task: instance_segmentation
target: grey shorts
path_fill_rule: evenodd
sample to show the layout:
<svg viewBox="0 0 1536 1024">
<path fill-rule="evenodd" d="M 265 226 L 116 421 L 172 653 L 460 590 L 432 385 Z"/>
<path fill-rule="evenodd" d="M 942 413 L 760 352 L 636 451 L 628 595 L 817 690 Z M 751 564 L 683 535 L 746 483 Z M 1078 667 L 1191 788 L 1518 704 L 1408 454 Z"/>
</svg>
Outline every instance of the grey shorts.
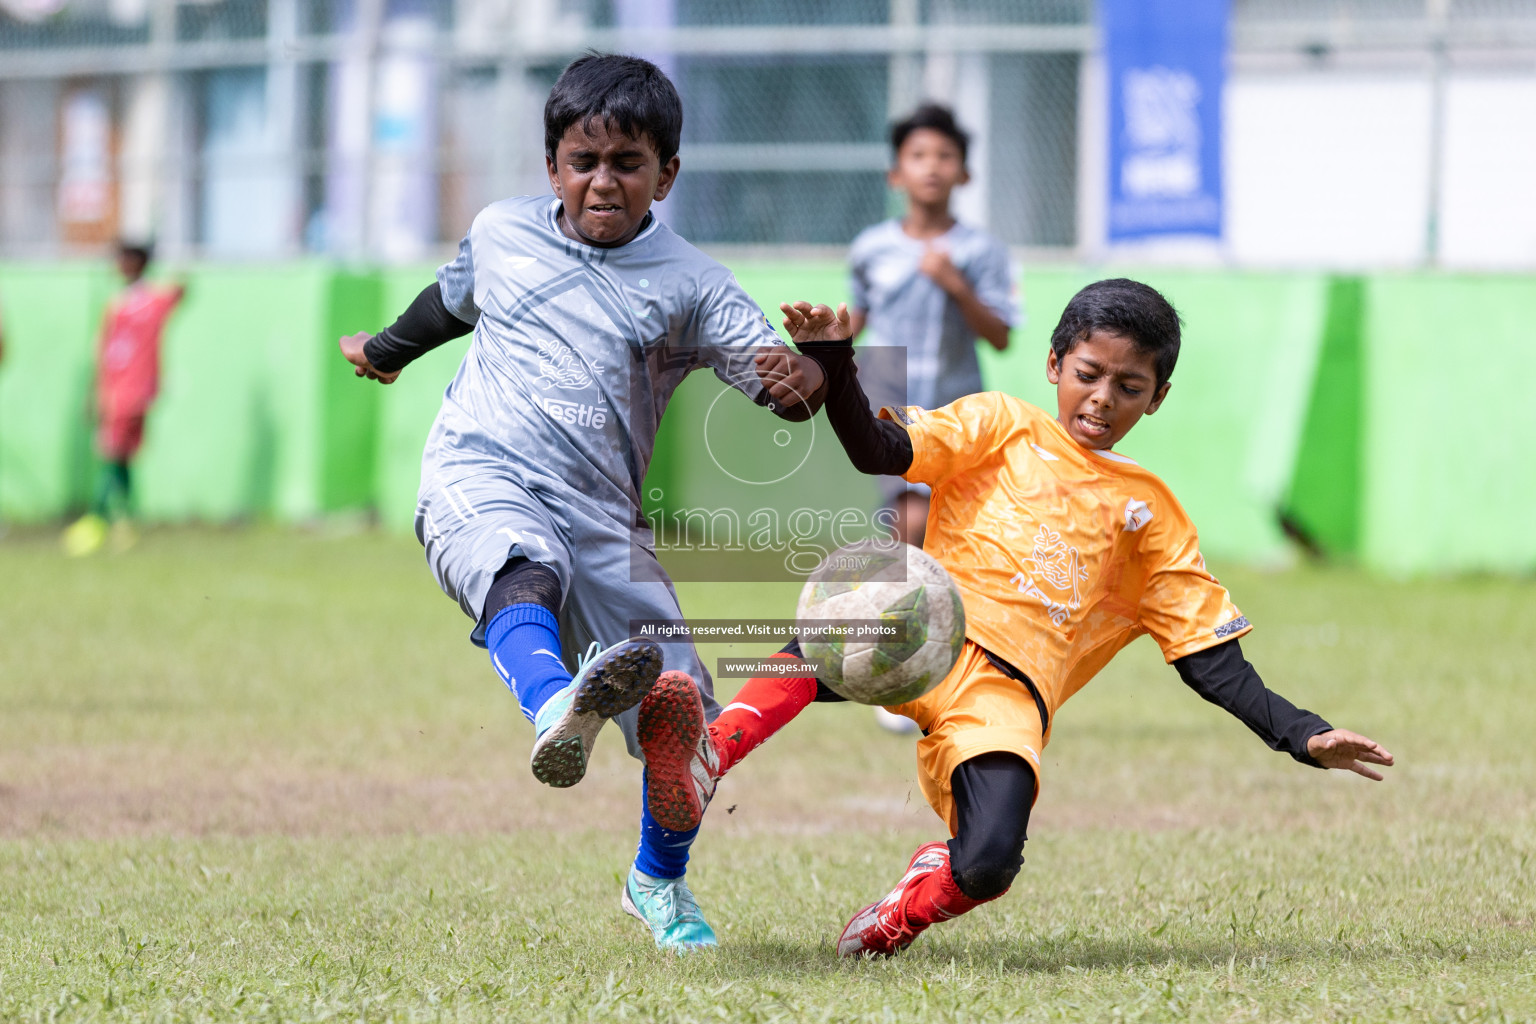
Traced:
<svg viewBox="0 0 1536 1024">
<path fill-rule="evenodd" d="M 605 647 L 631 636 L 631 619 L 682 619 L 675 588 L 655 556 L 649 529 L 629 526 L 587 508 L 578 497 L 567 502 L 547 492 L 532 492 L 513 476 L 490 469 L 443 484 L 425 482 L 418 499 L 416 530 L 437 583 L 476 622 L 470 640 L 484 647 L 483 607 L 495 574 L 514 556 L 549 566 L 559 578 L 563 601 L 559 616 L 563 655 L 568 668 L 574 671 L 576 659 L 594 640 Z M 710 676 L 690 640 L 661 643 L 665 669 L 690 673 L 701 691 L 708 720 L 719 714 Z M 616 717 L 632 755 L 640 757 L 635 727 L 635 708 Z"/>
</svg>

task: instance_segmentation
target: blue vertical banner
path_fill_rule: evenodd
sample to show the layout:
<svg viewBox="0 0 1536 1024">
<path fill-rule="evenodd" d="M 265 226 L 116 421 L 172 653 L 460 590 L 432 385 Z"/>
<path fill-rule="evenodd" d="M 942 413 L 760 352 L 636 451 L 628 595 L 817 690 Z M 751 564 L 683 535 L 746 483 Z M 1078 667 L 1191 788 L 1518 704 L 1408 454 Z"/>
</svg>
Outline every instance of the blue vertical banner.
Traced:
<svg viewBox="0 0 1536 1024">
<path fill-rule="evenodd" d="M 1219 238 L 1222 233 L 1221 109 L 1226 60 L 1229 0 L 1098 0 L 1106 59 L 1110 109 L 1108 235 L 1111 242 L 1171 235 L 1201 235 Z"/>
</svg>

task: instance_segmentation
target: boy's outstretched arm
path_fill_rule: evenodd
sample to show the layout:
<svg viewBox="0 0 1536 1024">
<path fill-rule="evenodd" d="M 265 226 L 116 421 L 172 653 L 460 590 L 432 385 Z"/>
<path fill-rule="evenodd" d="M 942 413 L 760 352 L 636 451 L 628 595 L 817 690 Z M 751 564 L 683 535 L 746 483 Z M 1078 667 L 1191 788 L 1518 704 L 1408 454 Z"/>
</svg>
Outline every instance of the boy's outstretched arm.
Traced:
<svg viewBox="0 0 1536 1024">
<path fill-rule="evenodd" d="M 864 473 L 874 475 L 902 475 L 911 467 L 913 450 L 906 428 L 892 421 L 879 419 L 870 410 L 867 398 L 858 382 L 852 347 L 850 318 L 846 305 L 840 304 L 835 312 L 830 308 L 801 301 L 780 306 L 784 314 L 784 326 L 802 353 L 819 363 L 826 375 L 826 397 L 824 406 L 833 429 L 855 468 Z"/>
<path fill-rule="evenodd" d="M 408 363 L 446 342 L 470 333 L 474 327 L 449 311 L 443 301 L 440 283 L 436 282 L 424 289 L 392 325 L 374 336 L 363 332 L 341 338 L 339 343 L 343 356 L 356 367 L 356 375 L 388 384 L 393 382 Z"/>
<path fill-rule="evenodd" d="M 1243 656 L 1238 640 L 1234 638 L 1172 662 L 1183 681 L 1208 701 L 1223 708 L 1242 721 L 1271 748 L 1287 753 L 1300 762 L 1323 768 L 1346 769 L 1379 782 L 1384 777 L 1369 765 L 1391 766 L 1395 760 L 1387 750 L 1365 736 L 1335 728 L 1315 713 L 1300 709 L 1266 687 L 1254 668 Z"/>
<path fill-rule="evenodd" d="M 824 372 L 814 359 L 796 353 L 783 345 L 765 350 L 754 358 L 754 362 L 765 389 L 759 400 L 759 404 L 766 404 L 779 418 L 792 422 L 801 422 L 811 419 L 821 407 L 825 398 L 827 384 Z"/>
</svg>

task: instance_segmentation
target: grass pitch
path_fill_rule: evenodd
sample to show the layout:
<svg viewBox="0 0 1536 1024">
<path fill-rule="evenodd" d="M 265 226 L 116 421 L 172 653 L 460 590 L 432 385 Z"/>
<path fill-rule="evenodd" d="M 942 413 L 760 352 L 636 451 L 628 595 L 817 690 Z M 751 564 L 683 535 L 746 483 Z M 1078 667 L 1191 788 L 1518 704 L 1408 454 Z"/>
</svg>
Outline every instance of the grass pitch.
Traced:
<svg viewBox="0 0 1536 1024">
<path fill-rule="evenodd" d="M 1400 759 L 1384 785 L 1305 768 L 1266 750 L 1242 726 L 1190 694 L 1143 639 L 1060 712 L 1022 875 L 1005 898 L 925 936 L 890 963 L 839 963 L 831 942 L 849 914 L 890 887 L 914 845 L 943 831 L 913 785 L 911 743 L 879 732 L 863 708 L 817 705 L 724 781 L 697 847 L 691 881 L 723 942 L 715 954 L 683 958 L 660 954 L 617 904 L 637 817 L 637 768 L 609 734 L 582 785 L 564 793 L 538 787 L 526 769 L 530 730 L 466 636 L 470 624 L 434 588 L 413 542 L 374 535 L 162 531 L 126 554 L 66 563 L 48 535 L 13 534 L 0 543 L 0 1020 L 554 1020 L 558 1021 L 1501 1020 L 1536 1016 L 1536 700 L 1536 585 L 1495 579 L 1383 584 L 1345 570 L 1223 577 L 1257 628 L 1243 646 L 1271 685 L 1333 721 L 1381 739 Z M 793 588 L 684 586 L 685 612 L 787 616 Z"/>
</svg>

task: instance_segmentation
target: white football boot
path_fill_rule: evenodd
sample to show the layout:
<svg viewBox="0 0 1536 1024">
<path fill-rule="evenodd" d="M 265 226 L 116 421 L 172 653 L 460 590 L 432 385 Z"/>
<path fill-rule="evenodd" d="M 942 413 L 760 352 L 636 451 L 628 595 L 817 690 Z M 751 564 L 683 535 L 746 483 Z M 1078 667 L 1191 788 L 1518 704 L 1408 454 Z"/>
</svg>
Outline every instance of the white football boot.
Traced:
<svg viewBox="0 0 1536 1024">
<path fill-rule="evenodd" d="M 606 721 L 638 703 L 656 682 L 663 660 L 659 646 L 650 640 L 629 639 L 603 650 L 594 642 L 580 661 L 573 681 L 547 701 L 535 716 L 536 739 L 531 756 L 531 768 L 537 780 L 560 789 L 577 784 L 584 776 L 596 736 Z"/>
</svg>

